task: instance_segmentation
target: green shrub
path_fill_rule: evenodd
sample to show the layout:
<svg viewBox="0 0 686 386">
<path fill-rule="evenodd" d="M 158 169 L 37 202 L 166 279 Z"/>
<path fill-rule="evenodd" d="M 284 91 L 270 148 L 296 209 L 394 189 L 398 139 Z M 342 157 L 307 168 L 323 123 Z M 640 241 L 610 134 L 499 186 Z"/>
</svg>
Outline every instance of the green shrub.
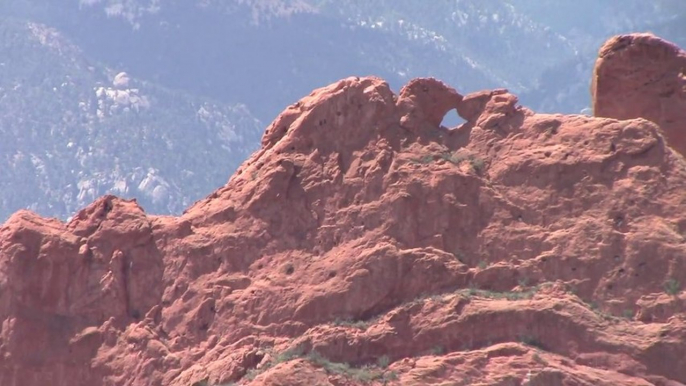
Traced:
<svg viewBox="0 0 686 386">
<path fill-rule="evenodd" d="M 670 278 L 664 284 L 664 289 L 666 293 L 672 295 L 676 295 L 680 290 L 680 284 L 676 279 Z"/>
<path fill-rule="evenodd" d="M 390 363 L 390 359 L 387 355 L 383 355 L 377 359 L 377 364 L 380 368 L 384 369 L 387 368 Z"/>
</svg>

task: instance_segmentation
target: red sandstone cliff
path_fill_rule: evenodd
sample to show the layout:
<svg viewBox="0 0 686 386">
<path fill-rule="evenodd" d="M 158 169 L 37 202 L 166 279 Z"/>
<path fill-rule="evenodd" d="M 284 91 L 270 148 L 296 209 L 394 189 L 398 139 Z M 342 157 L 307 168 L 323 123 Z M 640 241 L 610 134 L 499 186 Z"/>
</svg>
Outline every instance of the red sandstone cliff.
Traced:
<svg viewBox="0 0 686 386">
<path fill-rule="evenodd" d="M 0 228 L 0 385 L 215 385 L 231 383 L 257 385 L 680 385 L 686 383 L 686 187 L 686 163 L 677 146 L 686 122 L 678 111 L 684 100 L 683 79 L 673 75 L 685 53 L 650 35 L 613 38 L 602 50 L 594 80 L 595 113 L 609 118 L 537 114 L 518 105 L 516 97 L 501 89 L 463 96 L 433 78 L 412 81 L 396 96 L 380 78 L 349 78 L 319 90 L 286 109 L 266 130 L 261 147 L 223 187 L 176 218 L 146 215 L 136 203 L 104 196 L 65 224 L 21 210 Z M 468 123 L 450 130 L 439 126 L 445 113 L 455 108 Z M 647 73 L 662 80 L 650 84 Z"/>
<path fill-rule="evenodd" d="M 620 119 L 631 119 L 641 117 L 659 124 L 667 137 L 670 147 L 686 155 L 686 131 L 683 126 L 686 121 L 686 53 L 678 47 L 650 34 L 620 35 L 611 39 L 601 48 L 594 72 L 592 88 L 595 115 Z"/>
</svg>

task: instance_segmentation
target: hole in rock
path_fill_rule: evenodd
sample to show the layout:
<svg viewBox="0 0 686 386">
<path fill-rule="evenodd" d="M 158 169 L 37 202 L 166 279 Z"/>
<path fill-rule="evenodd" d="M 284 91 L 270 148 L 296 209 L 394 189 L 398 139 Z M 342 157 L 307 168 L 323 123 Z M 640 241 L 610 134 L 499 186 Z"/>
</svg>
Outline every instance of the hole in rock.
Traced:
<svg viewBox="0 0 686 386">
<path fill-rule="evenodd" d="M 623 216 L 621 215 L 617 215 L 614 219 L 615 226 L 621 226 L 624 220 Z"/>
<path fill-rule="evenodd" d="M 103 208 L 104 214 L 108 214 L 113 208 L 113 205 L 111 201 L 109 200 L 108 200 L 104 202 Z"/>
<path fill-rule="evenodd" d="M 289 275 L 293 274 L 294 272 L 294 268 L 293 266 L 289 264 L 286 268 L 285 271 L 286 274 Z"/>
<path fill-rule="evenodd" d="M 456 128 L 465 123 L 467 121 L 461 117 L 456 113 L 458 112 L 454 109 L 447 112 L 442 121 L 441 126 L 449 128 Z"/>
</svg>

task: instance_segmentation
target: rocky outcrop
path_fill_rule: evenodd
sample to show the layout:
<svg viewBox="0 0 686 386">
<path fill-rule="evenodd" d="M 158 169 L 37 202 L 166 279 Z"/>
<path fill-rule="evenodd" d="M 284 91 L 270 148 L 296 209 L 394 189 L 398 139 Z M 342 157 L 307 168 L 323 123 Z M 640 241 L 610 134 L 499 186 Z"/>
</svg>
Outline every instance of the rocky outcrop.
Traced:
<svg viewBox="0 0 686 386">
<path fill-rule="evenodd" d="M 349 78 L 315 91 L 284 111 L 266 130 L 261 146 L 223 187 L 187 209 L 181 217 L 147 216 L 136 203 L 107 195 L 83 210 L 68 223 L 43 219 L 25 210 L 9 218 L 0 231 L 0 385 L 215 385 L 231 383 L 259 385 L 461 384 L 512 385 L 673 385 L 686 384 L 686 293 L 681 289 L 686 280 L 686 215 L 683 192 L 686 187 L 686 162 L 671 150 L 660 125 L 647 120 L 537 114 L 518 105 L 517 97 L 503 89 L 463 95 L 434 79 L 415 79 L 396 96 L 381 78 Z M 442 115 L 454 108 L 467 122 L 453 129 L 440 126 Z"/>
<path fill-rule="evenodd" d="M 594 71 L 592 87 L 594 115 L 619 119 L 645 118 L 660 125 L 669 141 L 671 147 L 686 156 L 686 79 L 686 52 L 675 45 L 650 34 L 619 35 L 611 39 L 601 48 Z"/>
</svg>

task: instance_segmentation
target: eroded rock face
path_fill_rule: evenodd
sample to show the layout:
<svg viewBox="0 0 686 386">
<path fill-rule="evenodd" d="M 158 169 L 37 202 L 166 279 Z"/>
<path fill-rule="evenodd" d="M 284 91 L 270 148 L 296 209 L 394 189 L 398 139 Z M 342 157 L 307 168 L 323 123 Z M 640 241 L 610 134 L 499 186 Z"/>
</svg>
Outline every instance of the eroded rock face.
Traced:
<svg viewBox="0 0 686 386">
<path fill-rule="evenodd" d="M 414 131 L 434 128 L 440 125 L 447 112 L 458 108 L 463 97 L 454 90 L 443 83 L 430 77 L 429 79 L 414 79 L 401 89 L 397 104 L 400 115 L 400 126 Z"/>
<path fill-rule="evenodd" d="M 673 149 L 686 156 L 686 81 L 686 53 L 682 49 L 651 34 L 634 34 L 617 36 L 607 41 L 601 49 L 594 71 L 592 86 L 594 113 L 597 116 L 621 119 L 644 118 L 660 124 Z"/>
<path fill-rule="evenodd" d="M 396 96 L 382 79 L 349 78 L 318 90 L 285 110 L 267 129 L 260 148 L 224 186 L 177 218 L 147 216 L 137 204 L 109 196 L 96 201 L 67 224 L 23 212 L 16 213 L 0 230 L 0 385 L 215 385 L 232 382 L 256 385 L 446 384 L 531 385 L 677 385 L 686 383 L 686 295 L 681 286 L 686 283 L 686 162 L 669 148 L 660 126 L 648 120 L 536 114 L 518 105 L 516 97 L 503 89 L 463 95 L 434 79 L 415 79 Z M 467 122 L 456 128 L 440 127 L 441 115 L 454 108 Z"/>
</svg>

